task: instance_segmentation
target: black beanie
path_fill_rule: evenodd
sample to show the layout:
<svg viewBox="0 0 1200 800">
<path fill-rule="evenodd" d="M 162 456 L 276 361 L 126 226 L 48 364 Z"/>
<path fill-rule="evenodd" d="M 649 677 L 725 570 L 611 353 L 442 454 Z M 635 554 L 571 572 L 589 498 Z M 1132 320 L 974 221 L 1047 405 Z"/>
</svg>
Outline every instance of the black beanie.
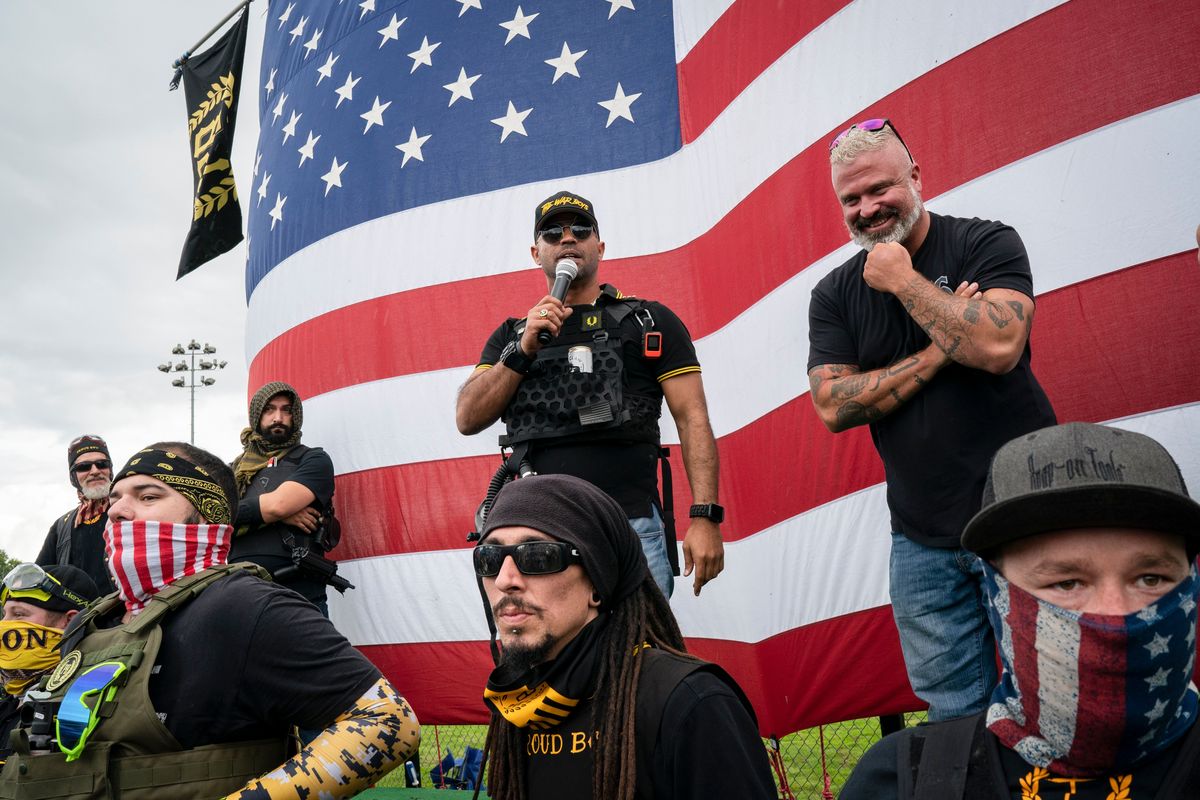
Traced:
<svg viewBox="0 0 1200 800">
<path fill-rule="evenodd" d="M 68 459 L 69 479 L 74 488 L 79 488 L 78 480 L 74 472 L 73 467 L 80 455 L 91 452 L 98 452 L 103 454 L 105 458 L 111 461 L 111 456 L 104 438 L 94 435 L 81 435 L 68 445 Z"/>
<path fill-rule="evenodd" d="M 638 537 L 619 504 L 609 496 L 589 482 L 568 475 L 537 475 L 519 479 L 505 486 L 498 494 L 482 531 L 481 543 L 497 528 L 520 526 L 538 530 L 558 540 L 574 545 L 580 552 L 584 568 L 601 599 L 601 610 L 608 610 L 635 591 L 650 574 Z"/>
</svg>

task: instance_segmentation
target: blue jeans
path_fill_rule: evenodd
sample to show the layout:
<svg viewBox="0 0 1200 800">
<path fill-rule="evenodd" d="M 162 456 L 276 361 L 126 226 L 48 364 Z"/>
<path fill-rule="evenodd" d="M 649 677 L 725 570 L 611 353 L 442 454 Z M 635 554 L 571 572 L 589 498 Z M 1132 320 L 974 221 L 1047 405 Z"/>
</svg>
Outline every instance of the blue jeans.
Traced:
<svg viewBox="0 0 1200 800">
<path fill-rule="evenodd" d="M 986 614 L 981 586 L 982 564 L 976 555 L 960 548 L 948 549 L 928 547 L 914 542 L 898 532 L 893 532 L 890 560 L 890 591 L 894 618 L 898 629 L 909 681 L 916 695 L 929 704 L 929 721 L 940 721 L 985 710 L 998 678 L 995 657 L 995 639 Z"/>
<path fill-rule="evenodd" d="M 659 510 L 652 506 L 650 517 L 629 518 L 630 525 L 638 535 L 652 577 L 667 598 L 672 597 L 674 577 L 666 548 L 663 522 Z"/>
</svg>

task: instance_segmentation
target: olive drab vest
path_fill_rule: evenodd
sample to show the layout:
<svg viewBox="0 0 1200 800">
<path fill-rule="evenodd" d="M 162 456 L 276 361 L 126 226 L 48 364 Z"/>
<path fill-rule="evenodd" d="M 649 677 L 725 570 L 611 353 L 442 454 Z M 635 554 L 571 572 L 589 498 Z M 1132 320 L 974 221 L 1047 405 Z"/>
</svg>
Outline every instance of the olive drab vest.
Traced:
<svg viewBox="0 0 1200 800">
<path fill-rule="evenodd" d="M 237 571 L 247 570 L 266 578 L 266 571 L 255 565 L 243 563 L 216 567 L 179 579 L 158 593 L 141 614 L 125 624 L 110 628 L 96 628 L 95 620 L 123 606 L 118 594 L 108 595 L 76 617 L 63 636 L 64 656 L 59 668 L 45 678 L 41 688 L 49 692 L 51 702 L 60 703 L 74 679 L 90 666 L 109 660 L 127 665 L 126 679 L 111 701 L 99 707 L 99 720 L 78 760 L 70 762 L 56 749 L 48 753 L 31 753 L 26 730 L 13 731 L 13 751 L 0 774 L 0 800 L 162 800 L 210 800 L 227 794 L 280 765 L 288 757 L 285 739 L 210 745 L 184 751 L 154 711 L 149 694 L 149 680 L 162 642 L 162 618 L 187 604 L 217 580 Z"/>
<path fill-rule="evenodd" d="M 568 318 L 552 344 L 540 349 L 502 416 L 508 431 L 499 439 L 502 447 L 535 440 L 571 438 L 576 440 L 605 439 L 658 443 L 662 400 L 628 393 L 624 373 L 624 343 L 621 337 L 621 323 L 631 312 L 646 331 L 654 325 L 640 300 L 622 297 L 607 285 L 602 291 L 611 301 L 598 303 L 593 309 L 579 308 Z M 570 362 L 570 351 L 578 346 L 590 348 L 591 372 L 582 371 Z M 514 333 L 518 340 L 524 328 L 524 319 L 514 325 Z"/>
</svg>

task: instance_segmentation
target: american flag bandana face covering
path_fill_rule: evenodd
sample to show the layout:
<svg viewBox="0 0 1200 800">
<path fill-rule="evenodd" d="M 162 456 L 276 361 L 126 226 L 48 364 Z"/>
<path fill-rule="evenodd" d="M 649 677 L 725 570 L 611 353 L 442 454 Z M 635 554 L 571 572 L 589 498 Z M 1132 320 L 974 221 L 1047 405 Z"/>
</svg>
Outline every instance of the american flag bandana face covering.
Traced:
<svg viewBox="0 0 1200 800">
<path fill-rule="evenodd" d="M 104 536 L 108 566 L 127 609 L 135 615 L 143 609 L 152 596 L 177 579 L 213 566 L 227 563 L 233 530 L 232 526 L 223 524 L 177 524 L 141 520 L 109 522 L 105 529 Z"/>
<path fill-rule="evenodd" d="M 984 583 L 990 620 L 996 632 L 1003 670 L 987 713 L 987 726 L 1002 742 L 1029 763 L 1065 776 L 1088 777 L 1135 765 L 1182 738 L 1197 717 L 1198 695 L 1192 680 L 1196 649 L 1198 579 L 1194 563 L 1187 578 L 1148 607 L 1123 617 L 1072 612 L 1039 599 L 1011 583 L 985 562 Z"/>
</svg>

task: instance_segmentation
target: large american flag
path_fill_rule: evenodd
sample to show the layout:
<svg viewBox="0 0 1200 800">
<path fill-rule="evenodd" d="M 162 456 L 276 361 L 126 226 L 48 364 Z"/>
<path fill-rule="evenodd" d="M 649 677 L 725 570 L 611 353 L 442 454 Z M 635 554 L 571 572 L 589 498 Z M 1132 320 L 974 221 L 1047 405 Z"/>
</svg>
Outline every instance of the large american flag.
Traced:
<svg viewBox="0 0 1200 800">
<path fill-rule="evenodd" d="M 672 604 L 694 651 L 729 668 L 754 701 L 764 734 L 913 707 L 887 602 L 888 523 L 880 463 L 864 428 L 834 437 L 819 422 L 807 394 L 807 306 L 812 285 L 853 253 L 830 186 L 826 145 L 848 123 L 868 117 L 892 117 L 921 165 L 928 206 L 935 212 L 1003 220 L 1019 230 L 1030 252 L 1038 303 L 1033 363 L 1062 420 L 1112 421 L 1162 439 L 1200 490 L 1200 277 L 1192 234 L 1200 218 L 1200 4 L 1120 0 L 892 3 L 884 0 L 293 0 L 271 0 L 258 87 L 261 133 L 250 199 L 247 344 L 251 391 L 271 379 L 292 382 L 306 402 L 305 442 L 327 448 L 337 468 L 337 506 L 347 534 L 336 554 L 357 590 L 332 600 L 334 622 L 405 692 L 425 722 L 480 722 L 488 635 L 464 539 L 497 459 L 496 430 L 464 438 L 454 428 L 454 397 L 498 321 L 525 311 L 546 289 L 528 257 L 532 205 L 562 187 L 594 200 L 608 247 L 601 277 L 623 291 L 663 301 L 680 315 L 695 337 L 721 458 L 721 499 L 727 506 L 725 572 L 696 599 L 682 581 Z M 686 520 L 687 483 L 677 480 L 677 517 Z M 667 414 L 663 438 L 678 442 Z"/>
</svg>

